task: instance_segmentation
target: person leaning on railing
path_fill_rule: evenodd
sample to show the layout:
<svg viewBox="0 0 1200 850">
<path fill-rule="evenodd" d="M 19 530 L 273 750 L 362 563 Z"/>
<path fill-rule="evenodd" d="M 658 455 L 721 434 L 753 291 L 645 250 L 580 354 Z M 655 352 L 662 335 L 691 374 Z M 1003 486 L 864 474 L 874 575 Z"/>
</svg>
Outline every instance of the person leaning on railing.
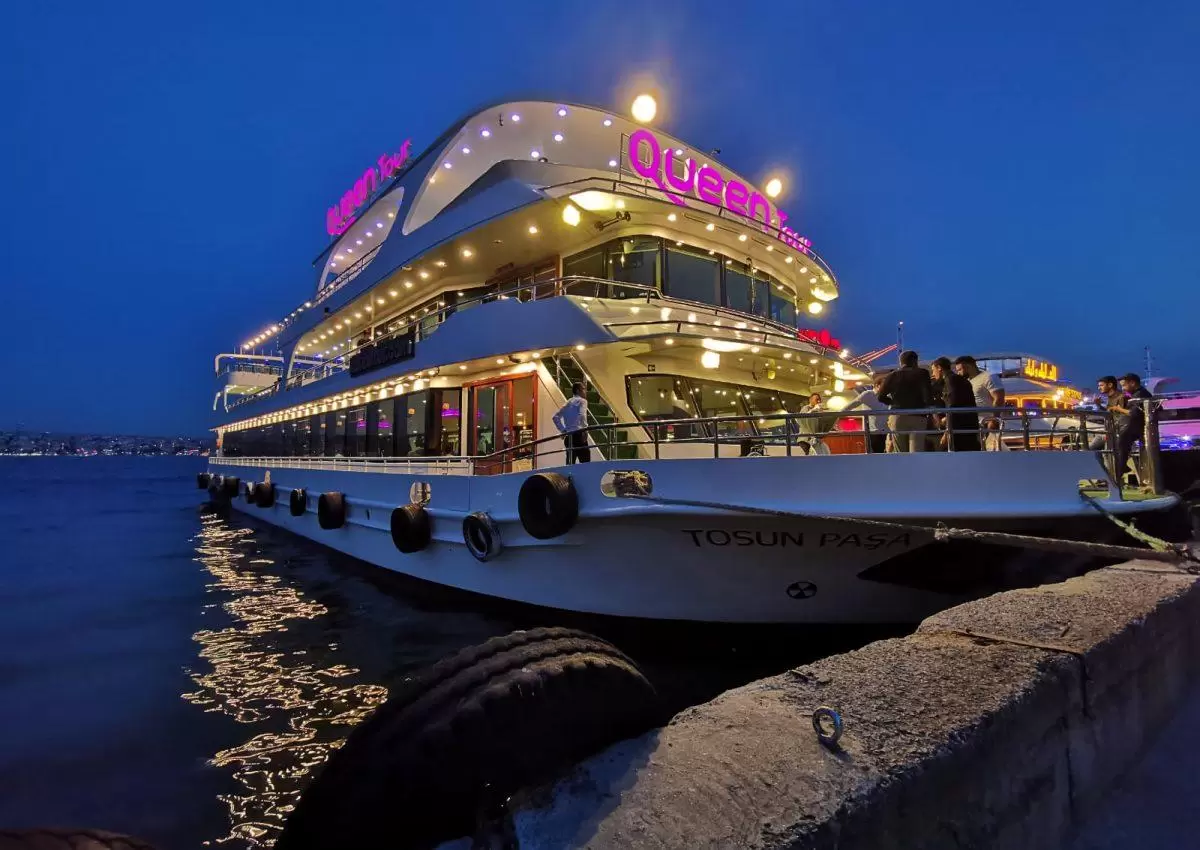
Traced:
<svg viewBox="0 0 1200 850">
<path fill-rule="evenodd" d="M 954 371 L 969 380 L 974 394 L 976 406 L 980 408 L 999 408 L 1005 406 L 1005 390 L 1000 376 L 994 373 L 988 373 L 980 370 L 974 357 L 964 354 L 954 361 Z M 991 450 L 1001 450 L 1002 444 L 999 433 L 1002 429 L 1002 423 L 996 415 L 985 416 L 983 425 L 990 432 L 998 432 L 988 434 L 986 449 Z"/>
<path fill-rule="evenodd" d="M 1145 428 L 1146 407 L 1153 397 L 1142 385 L 1140 377 L 1134 373 L 1128 373 L 1120 379 L 1121 386 L 1128 398 L 1120 407 L 1112 408 L 1126 418 L 1119 431 L 1114 454 L 1114 471 L 1118 482 L 1123 478 L 1134 445 L 1143 435 Z"/>
<path fill-rule="evenodd" d="M 918 353 L 910 350 L 902 353 L 900 357 L 901 367 L 887 375 L 877 398 L 894 410 L 914 410 L 927 409 L 932 406 L 932 386 L 929 372 L 918 366 Z M 908 413 L 900 414 L 894 413 L 889 416 L 888 423 L 898 452 L 917 452 L 925 450 L 925 433 L 928 429 L 929 415 Z"/>
</svg>

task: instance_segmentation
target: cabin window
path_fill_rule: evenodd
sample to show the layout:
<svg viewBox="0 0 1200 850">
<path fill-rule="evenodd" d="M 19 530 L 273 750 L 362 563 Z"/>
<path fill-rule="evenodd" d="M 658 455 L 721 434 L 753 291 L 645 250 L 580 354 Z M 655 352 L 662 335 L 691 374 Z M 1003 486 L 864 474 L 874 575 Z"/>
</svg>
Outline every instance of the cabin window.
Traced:
<svg viewBox="0 0 1200 850">
<path fill-rule="evenodd" d="M 696 418 L 697 413 L 691 391 L 685 379 L 667 375 L 629 376 L 627 390 L 630 406 L 641 421 L 684 419 Z M 700 426 L 689 424 L 680 424 L 660 427 L 657 438 L 661 441 L 696 438 L 704 435 Z"/>
<path fill-rule="evenodd" d="M 672 297 L 708 304 L 720 304 L 720 268 L 718 259 L 701 252 L 691 250 L 682 245 L 666 250 L 666 293 Z"/>
<path fill-rule="evenodd" d="M 753 313 L 753 292 L 751 279 L 748 265 L 728 259 L 725 263 L 725 304 L 732 309 L 747 313 Z"/>
<path fill-rule="evenodd" d="M 608 263 L 609 275 L 612 280 L 636 284 L 656 289 L 660 288 L 661 278 L 659 267 L 661 242 L 658 238 L 638 237 L 631 237 L 616 240 L 608 244 Z M 620 287 L 613 287 L 612 298 L 634 297 L 639 293 Z"/>
</svg>

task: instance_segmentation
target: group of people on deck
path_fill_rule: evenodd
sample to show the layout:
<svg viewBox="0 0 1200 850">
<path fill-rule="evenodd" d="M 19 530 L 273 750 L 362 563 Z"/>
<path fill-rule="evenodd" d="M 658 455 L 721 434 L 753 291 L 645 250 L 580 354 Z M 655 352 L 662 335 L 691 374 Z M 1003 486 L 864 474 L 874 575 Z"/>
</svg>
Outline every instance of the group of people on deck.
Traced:
<svg viewBox="0 0 1200 850">
<path fill-rule="evenodd" d="M 872 385 L 863 387 L 843 412 L 866 409 L 880 412 L 867 416 L 871 452 L 916 452 L 930 450 L 978 451 L 983 449 L 996 450 L 1000 448 L 1000 421 L 994 409 L 1004 407 L 1005 391 L 999 375 L 982 371 L 973 357 L 964 354 L 952 362 L 946 357 L 939 357 L 926 369 L 920 366 L 916 351 L 904 351 L 900 357 L 900 369 L 876 377 Z M 946 415 L 904 412 L 938 407 L 954 409 Z M 982 408 L 982 423 L 979 412 L 961 408 Z M 988 437 L 980 441 L 981 425 Z"/>
</svg>

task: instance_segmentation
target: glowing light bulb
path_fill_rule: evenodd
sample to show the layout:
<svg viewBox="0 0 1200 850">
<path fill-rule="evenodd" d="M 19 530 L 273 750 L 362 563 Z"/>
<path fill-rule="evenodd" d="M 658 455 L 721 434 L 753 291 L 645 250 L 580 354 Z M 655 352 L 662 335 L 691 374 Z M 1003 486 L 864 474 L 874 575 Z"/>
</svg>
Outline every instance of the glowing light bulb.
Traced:
<svg viewBox="0 0 1200 850">
<path fill-rule="evenodd" d="M 633 101 L 631 107 L 631 115 L 638 121 L 642 123 L 647 123 L 653 120 L 657 111 L 657 105 L 655 100 L 650 94 L 640 94 Z"/>
</svg>

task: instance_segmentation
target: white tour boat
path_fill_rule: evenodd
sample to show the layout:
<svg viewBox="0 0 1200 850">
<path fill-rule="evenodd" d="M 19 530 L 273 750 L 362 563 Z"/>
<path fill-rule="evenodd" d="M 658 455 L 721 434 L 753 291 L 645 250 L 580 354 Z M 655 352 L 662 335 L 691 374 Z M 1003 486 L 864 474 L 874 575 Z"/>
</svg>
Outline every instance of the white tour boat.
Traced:
<svg viewBox="0 0 1200 850">
<path fill-rule="evenodd" d="M 369 167 L 327 211 L 328 248 L 318 259 L 315 286 L 307 300 L 217 361 L 218 452 L 199 482 L 220 502 L 383 568 L 490 597 L 592 614 L 677 620 L 760 623 L 908 622 L 994 586 L 984 567 L 1019 550 L 935 543 L 934 524 L 1095 539 L 1116 527 L 1081 496 L 1081 486 L 1105 476 L 1096 455 L 1086 450 L 867 454 L 865 433 L 832 430 L 850 387 L 868 376 L 826 331 L 812 330 L 840 293 L 837 277 L 777 205 L 778 180 L 761 190 L 707 154 L 647 124 L 613 112 L 567 103 L 524 101 L 493 106 L 459 121 L 418 156 L 407 141 Z M 579 381 L 587 385 L 590 463 L 571 464 L 552 420 Z M 1111 487 L 1106 510 L 1123 515 L 1169 509 L 1171 494 L 1126 501 Z M 824 413 L 800 414 L 813 392 L 825 399 Z"/>
</svg>

